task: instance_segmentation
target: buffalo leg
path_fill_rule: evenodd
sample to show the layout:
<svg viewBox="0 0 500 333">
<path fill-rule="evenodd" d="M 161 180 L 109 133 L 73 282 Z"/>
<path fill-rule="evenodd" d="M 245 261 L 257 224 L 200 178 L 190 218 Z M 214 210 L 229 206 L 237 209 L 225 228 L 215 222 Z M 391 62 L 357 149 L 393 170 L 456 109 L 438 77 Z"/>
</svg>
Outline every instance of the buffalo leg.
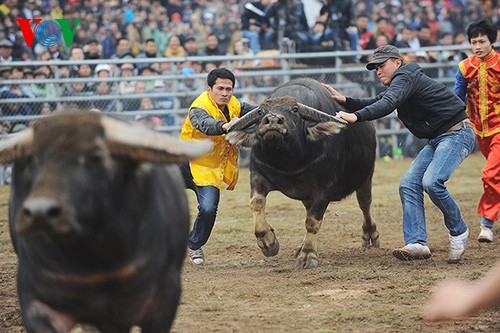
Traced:
<svg viewBox="0 0 500 333">
<path fill-rule="evenodd" d="M 372 201 L 372 176 L 370 176 L 360 188 L 356 190 L 356 193 L 358 204 L 363 214 L 364 220 L 362 228 L 363 232 L 362 239 L 362 248 L 366 248 L 370 246 L 378 247 L 380 246 L 379 233 L 376 228 L 376 225 L 374 221 L 371 216 L 370 209 Z"/>
<path fill-rule="evenodd" d="M 266 196 L 262 194 L 256 193 L 254 192 L 251 199 L 250 203 L 250 207 L 252 211 L 254 220 L 254 233 L 257 239 L 258 246 L 259 246 L 263 254 L 268 257 L 277 255 L 279 251 L 279 243 L 274 233 L 274 229 L 267 223 L 265 214 Z"/>
<path fill-rule="evenodd" d="M 304 206 L 306 207 L 307 213 L 305 224 L 306 230 L 306 234 L 303 242 L 298 246 L 294 252 L 294 256 L 296 257 L 296 265 L 297 269 L 308 269 L 317 267 L 319 263 L 316 250 L 317 234 L 319 232 L 323 219 L 324 213 L 328 205 L 328 202 L 315 203 L 313 204 L 309 202 L 303 202 Z"/>
</svg>

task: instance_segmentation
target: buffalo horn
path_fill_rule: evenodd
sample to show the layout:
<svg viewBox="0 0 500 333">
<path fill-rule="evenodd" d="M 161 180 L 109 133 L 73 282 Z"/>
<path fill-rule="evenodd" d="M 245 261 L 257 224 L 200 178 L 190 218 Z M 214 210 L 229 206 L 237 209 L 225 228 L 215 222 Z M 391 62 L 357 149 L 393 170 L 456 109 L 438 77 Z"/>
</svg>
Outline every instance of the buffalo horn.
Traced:
<svg viewBox="0 0 500 333">
<path fill-rule="evenodd" d="M 318 122 L 327 122 L 329 121 L 338 123 L 343 125 L 347 125 L 347 122 L 344 120 L 331 115 L 321 111 L 309 106 L 299 103 L 298 104 L 298 112 L 302 118 L 306 119 L 307 120 Z"/>
<path fill-rule="evenodd" d="M 259 107 L 256 108 L 250 111 L 242 117 L 227 130 L 227 132 L 229 132 L 237 130 L 242 130 L 254 124 L 258 121 L 260 116 L 259 111 Z"/>
<path fill-rule="evenodd" d="M 211 149 L 211 144 L 210 140 L 191 141 L 180 141 L 167 134 L 156 132 L 138 124 L 131 124 L 107 117 L 103 117 L 101 122 L 105 130 L 105 137 L 110 151 L 113 156 L 118 156 L 156 163 L 183 163 L 201 156 L 206 153 Z"/>
<path fill-rule="evenodd" d="M 32 150 L 33 136 L 33 128 L 29 128 L 19 132 L 15 134 L 10 135 L 5 139 L 0 141 L 0 164 L 4 164 L 13 162 L 25 156 L 30 155 Z"/>
</svg>

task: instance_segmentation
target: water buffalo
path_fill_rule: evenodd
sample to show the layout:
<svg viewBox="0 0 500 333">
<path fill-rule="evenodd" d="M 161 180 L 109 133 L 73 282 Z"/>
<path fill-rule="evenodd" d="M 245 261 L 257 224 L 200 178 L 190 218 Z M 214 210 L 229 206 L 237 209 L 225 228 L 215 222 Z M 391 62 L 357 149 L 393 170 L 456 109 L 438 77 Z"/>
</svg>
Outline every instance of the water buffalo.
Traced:
<svg viewBox="0 0 500 333">
<path fill-rule="evenodd" d="M 251 147 L 250 164 L 251 199 L 250 203 L 255 225 L 255 234 L 259 246 L 265 256 L 275 256 L 279 250 L 279 244 L 272 227 L 267 223 L 265 215 L 266 197 L 270 191 L 278 190 L 292 199 L 301 200 L 307 211 L 305 226 L 307 231 L 303 241 L 294 252 L 296 258 L 297 268 L 315 268 L 318 264 L 316 249 L 316 235 L 320 228 L 327 207 L 331 201 L 339 201 L 356 191 L 357 199 L 364 216 L 363 231 L 363 246 L 379 246 L 379 234 L 370 213 L 372 180 L 376 150 L 376 140 L 374 126 L 369 122 L 349 124 L 334 116 L 341 108 L 331 97 L 326 88 L 318 81 L 308 78 L 299 78 L 291 81 L 275 89 L 270 96 L 255 109 L 244 116 L 230 128 L 226 138 L 231 143 Z"/>
<path fill-rule="evenodd" d="M 17 286 L 23 322 L 28 332 L 68 332 L 77 322 L 96 328 L 103 332 L 128 332 L 133 325 L 141 327 L 143 332 L 155 333 L 169 331 L 177 309 L 181 290 L 180 274 L 187 246 L 189 219 L 189 212 L 183 183 L 178 166 L 169 164 L 185 162 L 207 151 L 211 145 L 204 143 L 181 143 L 164 134 L 154 132 L 138 124 L 130 124 L 93 112 L 65 112 L 39 120 L 30 128 L 0 142 L 0 163 L 14 162 L 9 210 L 9 226 L 14 248 L 18 256 Z"/>
</svg>

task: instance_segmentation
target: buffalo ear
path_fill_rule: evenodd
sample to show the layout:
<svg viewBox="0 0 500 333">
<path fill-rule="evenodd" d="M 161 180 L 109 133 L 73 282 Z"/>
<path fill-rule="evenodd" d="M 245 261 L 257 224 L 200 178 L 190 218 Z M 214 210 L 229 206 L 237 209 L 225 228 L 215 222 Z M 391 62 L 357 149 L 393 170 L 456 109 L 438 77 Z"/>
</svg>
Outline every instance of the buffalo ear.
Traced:
<svg viewBox="0 0 500 333">
<path fill-rule="evenodd" d="M 227 134 L 226 133 L 225 140 L 228 142 L 233 145 L 241 146 L 246 147 L 250 147 L 254 145 L 258 142 L 257 136 L 255 130 L 253 127 L 249 129 L 251 130 L 243 131 L 233 131 Z"/>
<path fill-rule="evenodd" d="M 338 134 L 341 130 L 345 128 L 345 125 L 336 122 L 330 121 L 325 122 L 315 123 L 310 126 L 307 126 L 307 132 L 306 137 L 308 141 L 318 141 L 327 136 Z"/>
</svg>

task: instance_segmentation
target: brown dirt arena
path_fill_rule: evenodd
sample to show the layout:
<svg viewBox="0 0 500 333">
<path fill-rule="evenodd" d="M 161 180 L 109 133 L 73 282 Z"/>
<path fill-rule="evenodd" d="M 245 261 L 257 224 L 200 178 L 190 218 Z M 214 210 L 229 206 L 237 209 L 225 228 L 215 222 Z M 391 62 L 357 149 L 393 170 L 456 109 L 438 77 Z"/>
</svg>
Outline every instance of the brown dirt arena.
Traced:
<svg viewBox="0 0 500 333">
<path fill-rule="evenodd" d="M 332 203 L 327 211 L 318 241 L 320 265 L 315 270 L 296 271 L 291 252 L 303 239 L 305 211 L 301 203 L 274 191 L 268 198 L 267 214 L 269 223 L 274 227 L 281 246 L 277 257 L 265 258 L 257 247 L 254 235 L 252 218 L 249 208 L 249 174 L 247 169 L 242 170 L 240 180 L 235 191 L 223 191 L 217 222 L 209 242 L 204 248 L 207 261 L 205 267 L 195 267 L 187 261 L 183 272 L 183 295 L 172 331 L 178 333 L 205 332 L 300 332 L 307 333 L 344 332 L 429 332 L 437 333 L 480 332 L 500 332 L 500 307 L 487 310 L 468 318 L 430 324 L 422 320 L 423 306 L 434 286 L 443 279 L 475 280 L 481 277 L 494 263 L 500 254 L 500 226 L 495 227 L 495 241 L 491 244 L 479 244 L 475 239 L 479 231 L 479 225 L 476 207 L 482 189 L 480 177 L 484 159 L 480 154 L 474 154 L 465 161 L 454 174 L 448 185 L 472 231 L 464 260 L 456 265 L 447 265 L 448 237 L 440 212 L 426 199 L 429 241 L 433 256 L 427 261 L 401 262 L 391 256 L 392 249 L 403 245 L 401 225 L 401 209 L 398 193 L 398 181 L 411 160 L 377 161 L 374 183 L 373 213 L 381 236 L 381 248 L 361 251 L 361 214 L 354 195 L 339 203 Z M 0 333 L 24 332 L 21 323 L 15 284 L 16 258 L 13 252 L 8 232 L 7 211 L 8 185 L 0 188 Z M 194 194 L 188 191 L 193 216 L 196 206 Z M 73 333 L 81 332 L 80 328 L 74 328 Z"/>
</svg>

